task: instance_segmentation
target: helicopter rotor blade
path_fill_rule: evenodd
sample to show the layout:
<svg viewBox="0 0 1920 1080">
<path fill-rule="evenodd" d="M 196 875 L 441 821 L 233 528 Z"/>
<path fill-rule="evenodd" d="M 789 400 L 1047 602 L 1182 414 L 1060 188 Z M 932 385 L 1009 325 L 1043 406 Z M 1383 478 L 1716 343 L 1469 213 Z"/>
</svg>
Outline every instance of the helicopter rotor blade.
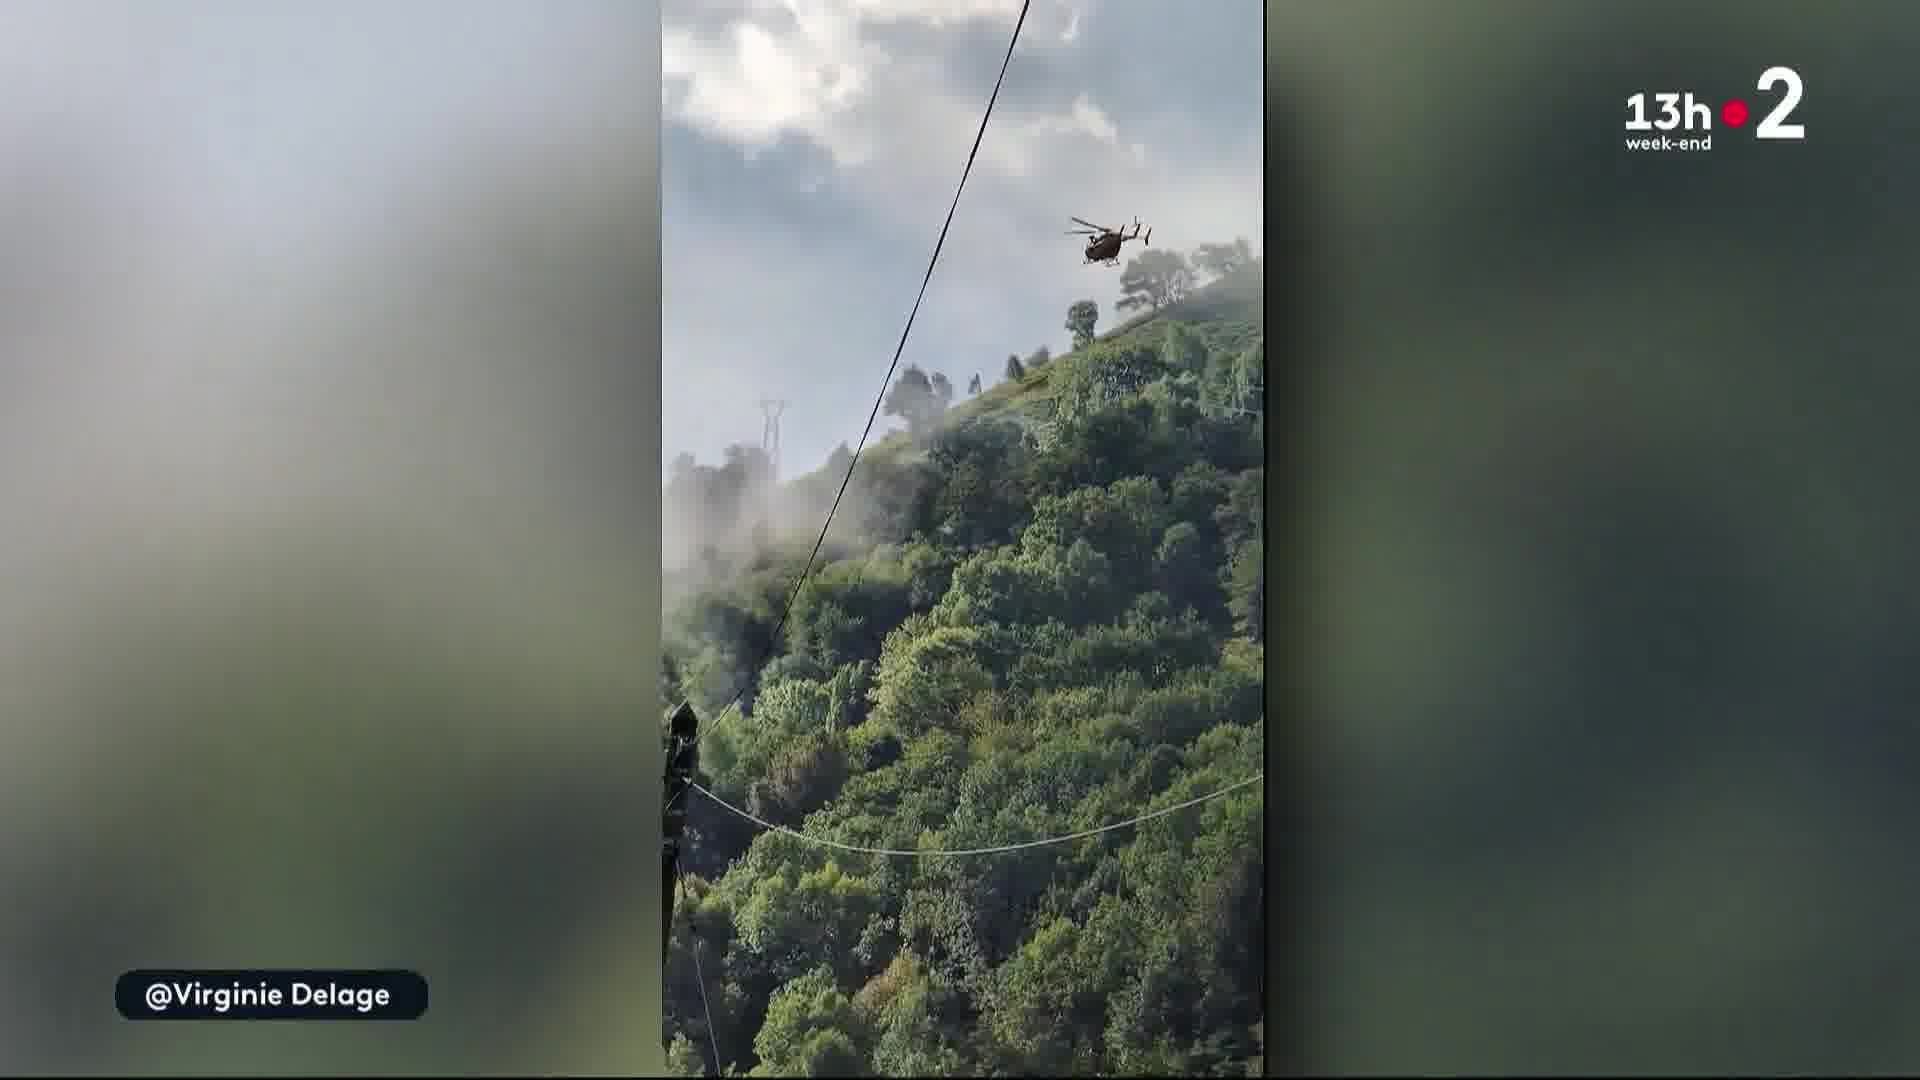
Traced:
<svg viewBox="0 0 1920 1080">
<path fill-rule="evenodd" d="M 1076 223 L 1098 231 L 1108 231 L 1093 223 L 1077 217 L 1070 217 L 1070 220 Z"/>
</svg>

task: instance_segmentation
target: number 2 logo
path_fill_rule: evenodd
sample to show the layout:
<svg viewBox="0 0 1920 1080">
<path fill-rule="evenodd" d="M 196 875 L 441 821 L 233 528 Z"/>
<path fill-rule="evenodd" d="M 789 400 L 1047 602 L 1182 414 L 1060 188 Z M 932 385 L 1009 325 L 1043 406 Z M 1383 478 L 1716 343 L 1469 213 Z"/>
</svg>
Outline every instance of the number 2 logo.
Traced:
<svg viewBox="0 0 1920 1080">
<path fill-rule="evenodd" d="M 1766 70 L 1759 79 L 1757 89 L 1763 93 L 1771 92 L 1775 86 L 1784 84 L 1784 93 L 1778 102 L 1756 127 L 1754 133 L 1756 139 L 1799 140 L 1805 138 L 1804 125 L 1796 123 L 1790 124 L 1785 122 L 1802 101 L 1803 81 L 1794 69 L 1784 66 L 1775 66 Z"/>
</svg>

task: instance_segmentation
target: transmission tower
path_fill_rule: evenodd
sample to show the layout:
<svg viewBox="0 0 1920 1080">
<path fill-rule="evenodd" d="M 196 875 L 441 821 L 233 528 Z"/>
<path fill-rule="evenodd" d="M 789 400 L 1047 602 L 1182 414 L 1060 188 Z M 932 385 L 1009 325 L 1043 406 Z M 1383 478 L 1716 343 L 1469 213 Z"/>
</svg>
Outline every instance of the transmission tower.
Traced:
<svg viewBox="0 0 1920 1080">
<path fill-rule="evenodd" d="M 770 473 L 769 482 L 777 482 L 780 474 L 780 417 L 788 403 L 783 400 L 763 399 L 759 402 L 764 414 L 763 437 L 763 450 L 767 457 Z"/>
</svg>

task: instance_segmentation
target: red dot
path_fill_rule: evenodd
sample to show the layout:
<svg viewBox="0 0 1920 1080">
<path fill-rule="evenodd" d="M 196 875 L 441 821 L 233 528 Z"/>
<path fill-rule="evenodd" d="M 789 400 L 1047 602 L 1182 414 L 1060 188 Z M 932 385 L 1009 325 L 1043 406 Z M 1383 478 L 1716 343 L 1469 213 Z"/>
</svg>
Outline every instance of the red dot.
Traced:
<svg viewBox="0 0 1920 1080">
<path fill-rule="evenodd" d="M 1727 101 L 1722 108 L 1722 118 L 1729 127 L 1739 127 L 1744 125 L 1749 118 L 1749 109 L 1745 102 L 1736 99 Z"/>
</svg>

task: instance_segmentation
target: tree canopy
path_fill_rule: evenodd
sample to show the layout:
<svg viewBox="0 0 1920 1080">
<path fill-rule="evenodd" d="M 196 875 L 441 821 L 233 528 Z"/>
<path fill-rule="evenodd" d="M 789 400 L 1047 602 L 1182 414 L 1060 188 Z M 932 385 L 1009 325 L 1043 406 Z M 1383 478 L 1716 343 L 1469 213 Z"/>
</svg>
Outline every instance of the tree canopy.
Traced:
<svg viewBox="0 0 1920 1080">
<path fill-rule="evenodd" d="M 915 426 L 915 454 L 862 456 L 845 541 L 822 554 L 775 636 L 786 592 L 807 551 L 776 546 L 736 572 L 679 595 L 668 614 L 662 705 L 686 696 L 712 725 L 701 747 L 702 785 L 763 819 L 842 844 L 907 851 L 989 847 L 1076 833 L 1219 791 L 1260 773 L 1263 753 L 1263 437 L 1258 418 L 1223 402 L 1244 402 L 1262 354 L 1237 326 L 1205 321 L 1119 333 L 1047 364 L 1044 425 L 1013 398 L 993 409 L 945 408 L 934 378 L 912 367 L 889 392 L 889 408 Z M 1257 1075 L 1262 1060 L 1263 794 L 1257 783 L 1186 809 L 1091 838 L 982 856 L 907 858 L 834 850 L 760 828 L 696 795 L 667 971 L 668 1061 L 676 1073 L 769 1076 L 1085 1074 Z M 739 716 L 711 723 L 742 680 L 750 687 Z"/>
<path fill-rule="evenodd" d="M 883 400 L 883 414 L 904 419 L 910 432 L 917 435 L 930 429 L 951 404 L 954 394 L 953 386 L 945 374 L 936 371 L 930 375 L 917 365 L 909 365 L 896 379 Z"/>
<path fill-rule="evenodd" d="M 1098 306 L 1094 300 L 1080 300 L 1070 306 L 1064 327 L 1072 334 L 1073 349 L 1083 349 L 1094 340 L 1096 325 L 1098 321 Z"/>
<path fill-rule="evenodd" d="M 1146 308 L 1156 311 L 1185 299 L 1194 286 L 1195 274 L 1186 257 L 1175 251 L 1159 249 L 1145 251 L 1130 260 L 1121 273 L 1120 284 L 1123 294 L 1116 306 L 1123 310 Z"/>
</svg>

